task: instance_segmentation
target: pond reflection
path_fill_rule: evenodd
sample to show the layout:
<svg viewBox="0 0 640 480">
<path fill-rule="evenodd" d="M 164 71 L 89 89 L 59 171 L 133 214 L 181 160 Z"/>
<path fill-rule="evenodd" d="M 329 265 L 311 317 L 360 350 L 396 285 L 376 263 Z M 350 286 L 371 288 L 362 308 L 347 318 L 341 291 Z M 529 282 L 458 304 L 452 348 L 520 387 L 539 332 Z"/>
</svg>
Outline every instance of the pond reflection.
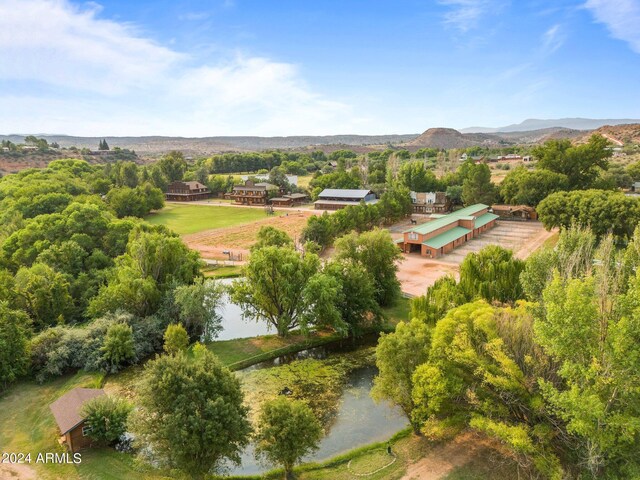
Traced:
<svg viewBox="0 0 640 480">
<path fill-rule="evenodd" d="M 408 425 L 408 421 L 399 408 L 383 403 L 376 404 L 369 395 L 377 369 L 374 365 L 353 370 L 349 375 L 347 385 L 342 395 L 338 411 L 328 433 L 321 442 L 319 450 L 314 454 L 304 458 L 305 462 L 326 460 L 332 457 L 358 447 L 385 440 Z M 255 460 L 253 448 L 250 444 L 241 455 L 242 464 L 238 467 L 230 469 L 228 473 L 235 475 L 248 475 L 261 473 L 271 468 L 262 466 Z"/>
</svg>

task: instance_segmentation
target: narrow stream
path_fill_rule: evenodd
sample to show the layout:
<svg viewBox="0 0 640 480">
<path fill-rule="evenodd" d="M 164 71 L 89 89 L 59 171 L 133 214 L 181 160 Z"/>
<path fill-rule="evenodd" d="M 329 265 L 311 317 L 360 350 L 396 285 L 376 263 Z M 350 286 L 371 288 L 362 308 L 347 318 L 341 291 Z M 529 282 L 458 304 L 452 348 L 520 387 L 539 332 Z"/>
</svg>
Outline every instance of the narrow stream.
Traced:
<svg viewBox="0 0 640 480">
<path fill-rule="evenodd" d="M 369 396 L 377 370 L 374 365 L 354 369 L 348 374 L 346 382 L 335 417 L 326 436 L 322 439 L 318 451 L 304 459 L 305 462 L 325 460 L 348 451 L 368 444 L 385 440 L 408 425 L 408 421 L 399 408 L 384 402 L 377 405 Z M 310 358 L 323 359 L 336 354 L 350 352 L 373 346 L 377 343 L 377 335 L 368 335 L 354 341 L 343 340 L 291 354 L 285 355 L 249 367 L 243 371 L 248 372 L 256 369 L 275 368 L 294 361 Z M 227 340 L 250 337 L 274 333 L 268 329 L 265 322 L 257 322 L 243 319 L 241 310 L 225 296 L 223 305 L 220 310 L 223 329 L 216 340 Z M 234 475 L 248 475 L 261 473 L 274 467 L 267 465 L 261 465 L 255 460 L 253 446 L 249 445 L 241 455 L 241 465 L 237 467 L 230 467 L 228 473 Z M 224 285 L 229 285 L 234 279 L 220 280 Z"/>
<path fill-rule="evenodd" d="M 317 452 L 304 458 L 304 462 L 325 460 L 358 447 L 377 442 L 383 441 L 407 426 L 408 422 L 400 409 L 385 402 L 376 404 L 370 396 L 370 393 L 377 370 L 376 366 L 366 366 L 351 371 L 341 398 L 337 413 L 328 433 L 322 440 Z M 250 444 L 241 455 L 241 466 L 229 468 L 229 474 L 238 475 L 259 474 L 274 467 L 259 464 L 254 457 L 254 449 Z M 303 352 L 301 358 L 325 358 L 329 354 L 338 352 L 336 344 L 326 347 L 320 347 Z M 263 364 L 249 368 L 278 368 L 278 366 L 268 366 Z M 290 361 L 281 357 L 276 365 L 281 365 Z"/>
</svg>

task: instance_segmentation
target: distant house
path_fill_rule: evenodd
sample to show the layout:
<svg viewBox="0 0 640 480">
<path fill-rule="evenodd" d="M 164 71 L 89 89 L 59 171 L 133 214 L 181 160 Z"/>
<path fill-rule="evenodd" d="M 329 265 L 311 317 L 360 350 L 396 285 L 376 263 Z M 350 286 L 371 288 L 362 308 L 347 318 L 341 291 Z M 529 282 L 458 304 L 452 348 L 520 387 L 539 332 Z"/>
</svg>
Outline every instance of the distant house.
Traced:
<svg viewBox="0 0 640 480">
<path fill-rule="evenodd" d="M 458 246 L 478 236 L 487 230 L 495 226 L 498 215 L 489 212 L 489 206 L 482 204 L 476 204 L 446 215 L 432 215 L 433 220 L 417 226 L 403 232 L 403 237 L 397 243 L 404 253 L 419 252 L 423 256 L 430 258 L 436 258 L 451 251 Z"/>
<path fill-rule="evenodd" d="M 631 188 L 631 191 L 636 193 L 640 193 L 640 182 L 634 182 Z"/>
<path fill-rule="evenodd" d="M 413 206 L 413 213 L 424 214 L 435 213 L 439 214 L 448 212 L 451 206 L 450 202 L 445 192 L 412 192 L 410 194 Z"/>
<path fill-rule="evenodd" d="M 82 416 L 82 408 L 85 403 L 91 399 L 105 395 L 104 390 L 100 389 L 78 388 L 74 388 L 54 402 L 50 405 L 50 409 L 55 419 L 62 436 L 61 440 L 72 453 L 84 448 L 92 446 L 92 439 L 88 436 L 90 428 L 85 425 L 85 420 Z"/>
<path fill-rule="evenodd" d="M 308 197 L 306 194 L 298 193 L 294 193 L 292 194 L 284 195 L 281 197 L 270 198 L 270 203 L 275 206 L 282 207 L 291 207 L 299 205 L 305 202 Z"/>
<path fill-rule="evenodd" d="M 535 208 L 525 205 L 515 205 L 497 204 L 492 206 L 492 212 L 497 215 L 502 219 L 511 220 L 521 220 L 525 221 L 530 220 L 537 220 L 538 216 Z"/>
<path fill-rule="evenodd" d="M 356 205 L 363 201 L 367 204 L 373 204 L 377 202 L 376 196 L 371 190 L 361 189 L 324 189 L 320 194 L 317 201 L 313 204 L 316 210 L 338 210 L 350 205 Z"/>
<path fill-rule="evenodd" d="M 169 185 L 165 194 L 166 201 L 195 201 L 210 198 L 211 194 L 210 190 L 202 183 L 195 181 L 184 182 L 180 181 L 174 181 Z"/>
<path fill-rule="evenodd" d="M 244 182 L 250 178 L 262 181 L 269 181 L 269 174 L 257 174 L 255 175 L 242 175 L 241 178 Z M 285 175 L 286 179 L 289 184 L 297 187 L 298 183 L 298 175 Z"/>
<path fill-rule="evenodd" d="M 243 184 L 234 186 L 232 192 L 225 195 L 225 198 L 233 199 L 237 204 L 252 205 L 266 205 L 269 198 L 270 192 L 278 191 L 278 186 L 265 182 L 255 183 L 251 180 L 247 180 Z"/>
<path fill-rule="evenodd" d="M 38 146 L 30 145 L 23 145 L 21 148 L 22 151 L 36 151 L 38 150 Z"/>
</svg>

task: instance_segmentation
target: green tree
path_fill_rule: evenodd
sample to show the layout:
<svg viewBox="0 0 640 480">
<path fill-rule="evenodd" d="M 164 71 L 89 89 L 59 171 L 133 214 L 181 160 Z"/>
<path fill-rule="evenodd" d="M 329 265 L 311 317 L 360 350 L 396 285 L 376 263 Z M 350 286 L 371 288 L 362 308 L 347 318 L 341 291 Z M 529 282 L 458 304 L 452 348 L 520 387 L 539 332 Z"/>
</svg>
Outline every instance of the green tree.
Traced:
<svg viewBox="0 0 640 480">
<path fill-rule="evenodd" d="M 335 259 L 340 260 L 351 260 L 361 265 L 373 278 L 376 292 L 375 296 L 377 303 L 381 306 L 388 306 L 393 304 L 400 295 L 400 284 L 396 275 L 398 268 L 396 263 L 402 256 L 399 250 L 394 243 L 388 231 L 379 229 L 374 230 L 360 234 L 352 233 L 344 236 L 335 241 L 336 251 Z"/>
<path fill-rule="evenodd" d="M 116 323 L 109 326 L 106 333 L 103 345 L 101 349 L 103 359 L 107 362 L 109 371 L 114 372 L 118 370 L 120 366 L 127 362 L 132 360 L 135 356 L 135 347 L 132 327 L 123 323 Z"/>
<path fill-rule="evenodd" d="M 316 450 L 323 433 L 321 425 L 311 409 L 303 401 L 281 397 L 264 403 L 258 421 L 257 430 L 255 434 L 256 456 L 264 459 L 269 463 L 282 466 L 285 471 L 285 479 L 294 478 L 293 467 L 306 455 Z"/>
<path fill-rule="evenodd" d="M 328 213 L 325 212 L 321 215 L 314 215 L 309 218 L 305 227 L 302 233 L 302 237 L 307 241 L 312 241 L 321 246 L 325 246 L 330 244 L 334 237 L 334 226 Z"/>
<path fill-rule="evenodd" d="M 520 275 L 524 267 L 524 262 L 513 257 L 513 251 L 494 245 L 490 245 L 475 253 L 471 253 L 466 256 L 460 267 L 460 281 L 459 286 L 460 290 L 468 301 L 478 298 L 482 298 L 488 301 L 513 302 L 524 297 L 520 281 Z"/>
<path fill-rule="evenodd" d="M 399 406 L 410 421 L 415 433 L 419 433 L 421 423 L 414 420 L 413 415 L 415 404 L 412 396 L 413 386 L 413 373 L 417 367 L 427 361 L 430 338 L 430 329 L 425 323 L 417 319 L 413 319 L 410 323 L 399 322 L 394 333 L 380 335 L 376 349 L 376 362 L 379 372 L 374 381 L 374 385 L 371 391 L 371 395 L 376 401 L 387 400 Z"/>
<path fill-rule="evenodd" d="M 245 279 L 234 283 L 231 289 L 232 300 L 242 308 L 244 316 L 251 319 L 262 319 L 275 329 L 280 336 L 286 336 L 290 330 L 297 328 L 307 330 L 314 325 L 340 325 L 340 315 L 334 304 L 334 300 L 338 294 L 340 286 L 336 280 L 320 272 L 320 261 L 317 255 L 309 253 L 302 255 L 289 247 L 267 246 L 254 251 L 245 267 Z"/>
<path fill-rule="evenodd" d="M 101 288 L 96 296 L 91 299 L 88 309 L 88 314 L 95 318 L 109 312 L 114 312 L 121 309 L 142 317 L 150 315 L 157 311 L 166 292 L 178 286 L 191 283 L 199 274 L 200 263 L 197 253 L 188 249 L 178 237 L 155 231 L 146 231 L 142 228 L 136 228 L 130 235 L 125 254 L 117 258 L 116 267 L 107 284 Z"/>
<path fill-rule="evenodd" d="M 532 318 L 525 304 L 515 309 L 497 309 L 482 301 L 463 305 L 452 310 L 436 324 L 431 337 L 428 360 L 416 369 L 413 378 L 414 421 L 422 423 L 422 432 L 430 438 L 440 438 L 452 435 L 469 426 L 499 440 L 513 451 L 515 459 L 528 469 L 532 469 L 544 478 L 562 479 L 563 471 L 557 453 L 562 450 L 563 430 L 561 425 L 555 425 L 545 409 L 536 386 L 538 376 L 548 376 L 548 360 L 532 340 Z"/>
<path fill-rule="evenodd" d="M 537 209 L 540 220 L 547 229 L 559 227 L 567 228 L 574 224 L 583 227 L 589 227 L 598 238 L 611 231 L 618 240 L 625 241 L 632 235 L 635 227 L 640 221 L 640 200 L 626 196 L 622 192 L 598 190 L 582 190 L 584 191 L 558 192 L 550 195 L 540 203 Z"/>
<path fill-rule="evenodd" d="M 293 246 L 293 241 L 286 232 L 271 226 L 262 226 L 259 231 L 257 237 L 257 241 L 251 248 L 252 251 L 268 246 L 275 246 L 279 247 L 286 246 Z"/>
<path fill-rule="evenodd" d="M 411 318 L 416 318 L 430 325 L 434 325 L 440 319 L 450 310 L 465 303 L 465 298 L 458 285 L 455 279 L 452 275 L 446 275 L 436 280 L 433 285 L 429 286 L 425 295 L 416 297 L 411 300 Z"/>
<path fill-rule="evenodd" d="M 250 427 L 247 417 L 247 408 L 243 403 L 243 395 L 239 380 L 219 362 L 217 358 L 203 346 L 196 345 L 193 360 L 182 354 L 171 356 L 161 356 L 147 364 L 137 400 L 137 409 L 132 426 L 140 445 L 147 447 L 157 459 L 184 472 L 192 478 L 204 478 L 209 472 L 216 471 L 226 459 L 239 464 L 241 450 L 248 442 Z"/>
<path fill-rule="evenodd" d="M 7 302 L 0 301 L 0 384 L 3 388 L 20 377 L 27 374 L 30 365 L 29 348 L 29 341 L 28 343 L 30 321 L 29 317 L 22 311 L 9 309 Z"/>
<path fill-rule="evenodd" d="M 99 143 L 99 150 L 103 151 L 107 151 L 110 149 L 107 142 L 106 143 L 106 139 L 102 139 Z"/>
<path fill-rule="evenodd" d="M 491 181 L 491 173 L 489 168 L 485 163 L 471 165 L 469 172 L 462 185 L 462 198 L 465 205 L 470 205 L 480 203 L 488 205 L 492 205 L 495 200 L 495 187 Z"/>
<path fill-rule="evenodd" d="M 535 147 L 531 152 L 538 160 L 536 168 L 543 169 L 565 175 L 567 178 L 569 190 L 593 188 L 594 183 L 602 170 L 607 170 L 609 166 L 608 158 L 613 154 L 609 147 L 609 142 L 606 138 L 598 134 L 593 134 L 586 144 L 573 146 L 570 140 L 566 139 L 547 141 L 544 145 Z"/>
<path fill-rule="evenodd" d="M 373 277 L 360 264 L 346 260 L 332 261 L 325 266 L 324 272 L 337 280 L 340 286 L 340 293 L 334 300 L 343 322 L 345 323 L 351 336 L 356 337 L 361 335 L 364 328 L 367 324 L 376 324 L 380 319 L 382 314 L 379 306 L 376 301 L 375 292 L 375 283 Z"/>
<path fill-rule="evenodd" d="M 425 168 L 424 162 L 420 161 L 412 161 L 403 164 L 398 171 L 398 181 L 411 190 L 418 192 L 427 192 L 442 191 L 443 185 L 437 179 L 432 171 Z"/>
<path fill-rule="evenodd" d="M 549 402 L 551 411 L 566 423 L 567 432 L 576 437 L 573 449 L 577 464 L 585 465 L 589 473 L 595 478 L 611 477 L 630 478 L 636 475 L 640 466 L 637 459 L 638 440 L 640 433 L 640 402 L 637 391 L 640 378 L 638 367 L 640 330 L 640 275 L 635 277 L 627 294 L 620 296 L 602 286 L 609 274 L 564 280 L 557 274 L 543 293 L 546 315 L 536 320 L 535 329 L 536 339 L 559 366 L 558 373 L 562 382 L 541 381 L 540 385 L 544 398 Z M 613 275 L 619 268 L 614 264 Z"/>
<path fill-rule="evenodd" d="M 36 263 L 29 268 L 25 267 L 20 268 L 15 276 L 16 305 L 26 311 L 33 320 L 36 327 L 50 326 L 65 322 L 66 317 L 72 312 L 73 302 L 69 290 L 69 284 L 64 275 L 44 264 Z"/>
<path fill-rule="evenodd" d="M 160 169 L 169 182 L 178 181 L 182 179 L 187 167 L 187 164 L 182 153 L 177 151 L 172 151 L 163 156 L 163 158 L 157 163 Z"/>
<path fill-rule="evenodd" d="M 637 161 L 637 162 L 630 164 L 626 167 L 626 171 L 627 173 L 631 178 L 634 182 L 640 181 L 640 161 Z"/>
<path fill-rule="evenodd" d="M 197 338 L 201 336 L 205 339 L 209 341 L 216 337 L 222 329 L 221 322 L 221 317 L 216 311 L 220 306 L 222 297 L 224 292 L 221 284 L 212 279 L 207 279 L 197 278 L 192 285 L 182 285 L 175 288 L 174 293 L 175 302 L 177 306 L 179 319 L 181 319 L 187 331 L 192 338 Z"/>
<path fill-rule="evenodd" d="M 163 336 L 164 341 L 164 345 L 163 347 L 165 352 L 170 355 L 174 355 L 184 351 L 189 347 L 189 337 L 185 328 L 180 324 L 169 324 Z"/>
<path fill-rule="evenodd" d="M 568 181 L 566 175 L 548 170 L 536 170 L 530 171 L 521 166 L 508 173 L 500 185 L 500 193 L 506 203 L 510 204 L 536 206 L 549 195 L 558 191 L 562 191 L 568 189 Z"/>
<path fill-rule="evenodd" d="M 132 408 L 130 404 L 124 400 L 110 396 L 104 395 L 92 399 L 85 403 L 82 408 L 82 415 L 85 420 L 85 424 L 89 429 L 89 437 L 100 444 L 107 445 L 114 443 L 127 431 L 127 420 Z"/>
</svg>

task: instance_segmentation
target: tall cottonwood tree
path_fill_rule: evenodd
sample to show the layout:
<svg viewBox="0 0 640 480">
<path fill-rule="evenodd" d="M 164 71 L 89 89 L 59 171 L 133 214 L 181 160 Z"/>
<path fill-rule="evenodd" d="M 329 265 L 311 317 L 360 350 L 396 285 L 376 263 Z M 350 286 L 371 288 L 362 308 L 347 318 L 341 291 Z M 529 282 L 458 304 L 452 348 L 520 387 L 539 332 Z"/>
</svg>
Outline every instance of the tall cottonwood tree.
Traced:
<svg viewBox="0 0 640 480">
<path fill-rule="evenodd" d="M 246 266 L 244 279 L 234 283 L 231 289 L 231 299 L 241 307 L 246 318 L 263 320 L 276 330 L 279 336 L 286 336 L 290 330 L 297 328 L 307 331 L 314 325 L 333 325 L 340 328 L 341 324 L 340 314 L 335 305 L 335 300 L 341 289 L 336 279 L 321 272 L 319 256 L 311 253 L 301 254 L 289 246 L 268 246 L 253 251 L 249 261 Z"/>
</svg>

